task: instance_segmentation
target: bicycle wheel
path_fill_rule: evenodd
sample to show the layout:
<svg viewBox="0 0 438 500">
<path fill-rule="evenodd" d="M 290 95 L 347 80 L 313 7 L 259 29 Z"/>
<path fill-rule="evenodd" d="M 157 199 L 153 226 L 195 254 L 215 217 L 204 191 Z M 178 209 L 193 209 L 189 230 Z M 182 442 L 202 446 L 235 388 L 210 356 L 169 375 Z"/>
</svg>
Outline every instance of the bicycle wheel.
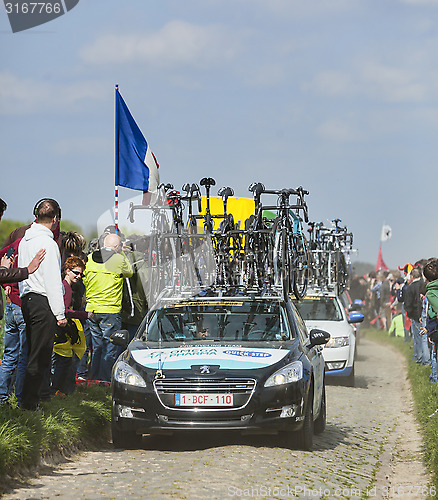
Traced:
<svg viewBox="0 0 438 500">
<path fill-rule="evenodd" d="M 292 243 L 293 255 L 292 260 L 292 278 L 293 276 L 292 286 L 295 297 L 300 300 L 305 297 L 307 289 L 309 276 L 309 256 L 307 246 L 307 242 L 303 235 L 292 235 Z"/>
<path fill-rule="evenodd" d="M 243 279 L 245 287 L 252 288 L 258 286 L 257 268 L 256 261 L 257 257 L 255 235 L 253 234 L 247 234 L 245 237 L 244 253 L 243 260 L 243 264 L 244 274 Z"/>
<path fill-rule="evenodd" d="M 260 282 L 265 284 L 272 285 L 273 283 L 273 261 L 272 257 L 273 253 L 273 248 L 274 244 L 272 240 L 272 236 L 268 229 L 264 228 L 258 236 L 258 251 L 257 255 L 258 259 L 258 271 Z"/>
<path fill-rule="evenodd" d="M 286 227 L 280 227 L 276 226 L 275 230 L 273 259 L 274 269 L 274 285 L 281 286 L 284 299 L 288 300 L 291 289 L 289 250 L 288 234 Z"/>
<path fill-rule="evenodd" d="M 338 251 L 336 255 L 336 277 L 337 281 L 336 286 L 337 294 L 340 295 L 346 289 L 347 279 L 347 268 L 344 255 Z"/>
</svg>

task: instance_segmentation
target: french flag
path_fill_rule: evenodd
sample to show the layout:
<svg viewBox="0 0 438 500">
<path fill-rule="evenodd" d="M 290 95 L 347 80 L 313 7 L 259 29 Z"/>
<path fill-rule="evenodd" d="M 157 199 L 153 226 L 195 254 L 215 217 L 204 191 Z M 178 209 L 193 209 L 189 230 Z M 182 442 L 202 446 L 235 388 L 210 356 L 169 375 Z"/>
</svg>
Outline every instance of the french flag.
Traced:
<svg viewBox="0 0 438 500">
<path fill-rule="evenodd" d="M 131 114 L 119 91 L 118 86 L 116 87 L 115 124 L 115 186 L 120 186 L 135 190 L 144 191 L 143 204 L 149 204 L 153 195 L 157 194 L 157 188 L 159 184 L 159 165 L 147 142 Z"/>
</svg>

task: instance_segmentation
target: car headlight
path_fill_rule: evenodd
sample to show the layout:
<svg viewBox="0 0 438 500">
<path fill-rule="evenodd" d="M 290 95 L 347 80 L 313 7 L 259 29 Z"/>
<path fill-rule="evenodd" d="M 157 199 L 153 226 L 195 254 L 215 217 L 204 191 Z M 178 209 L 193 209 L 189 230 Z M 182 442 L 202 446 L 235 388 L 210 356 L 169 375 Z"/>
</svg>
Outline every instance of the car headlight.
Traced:
<svg viewBox="0 0 438 500">
<path fill-rule="evenodd" d="M 285 366 L 270 376 L 267 380 L 263 386 L 268 387 L 283 385 L 289 383 L 296 382 L 303 377 L 303 366 L 301 361 L 295 361 Z"/>
<path fill-rule="evenodd" d="M 142 377 L 130 366 L 126 363 L 122 361 L 119 361 L 116 366 L 114 372 L 114 377 L 115 381 L 128 385 L 139 387 L 146 387 L 146 384 Z"/>
<path fill-rule="evenodd" d="M 346 337 L 331 337 L 330 339 L 325 346 L 327 348 L 337 348 L 347 346 L 349 345 L 349 338 L 348 336 Z"/>
</svg>

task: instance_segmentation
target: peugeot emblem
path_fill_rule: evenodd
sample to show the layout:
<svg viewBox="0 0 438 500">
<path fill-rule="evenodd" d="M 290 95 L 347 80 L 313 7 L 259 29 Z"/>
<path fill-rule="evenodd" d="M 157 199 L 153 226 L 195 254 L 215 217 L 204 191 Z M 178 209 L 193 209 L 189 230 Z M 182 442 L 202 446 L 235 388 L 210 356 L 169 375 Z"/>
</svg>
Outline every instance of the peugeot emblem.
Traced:
<svg viewBox="0 0 438 500">
<path fill-rule="evenodd" d="M 204 365 L 200 367 L 200 373 L 203 374 L 210 374 L 210 366 L 206 365 Z"/>
</svg>

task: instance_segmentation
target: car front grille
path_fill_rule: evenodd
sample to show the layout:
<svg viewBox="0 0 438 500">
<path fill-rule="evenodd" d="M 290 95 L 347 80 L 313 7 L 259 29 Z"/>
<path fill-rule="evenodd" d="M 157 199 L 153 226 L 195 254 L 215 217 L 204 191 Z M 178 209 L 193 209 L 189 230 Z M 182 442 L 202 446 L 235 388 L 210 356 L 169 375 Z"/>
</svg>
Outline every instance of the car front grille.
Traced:
<svg viewBox="0 0 438 500">
<path fill-rule="evenodd" d="M 161 403 L 168 408 L 180 410 L 193 410 L 193 409 L 210 411 L 233 410 L 242 408 L 247 405 L 256 387 L 256 380 L 247 378 L 201 379 L 169 378 L 159 379 L 154 381 L 154 389 Z M 234 405 L 231 407 L 221 408 L 195 407 L 180 407 L 175 405 L 175 395 L 178 394 L 233 394 L 234 398 Z"/>
</svg>

